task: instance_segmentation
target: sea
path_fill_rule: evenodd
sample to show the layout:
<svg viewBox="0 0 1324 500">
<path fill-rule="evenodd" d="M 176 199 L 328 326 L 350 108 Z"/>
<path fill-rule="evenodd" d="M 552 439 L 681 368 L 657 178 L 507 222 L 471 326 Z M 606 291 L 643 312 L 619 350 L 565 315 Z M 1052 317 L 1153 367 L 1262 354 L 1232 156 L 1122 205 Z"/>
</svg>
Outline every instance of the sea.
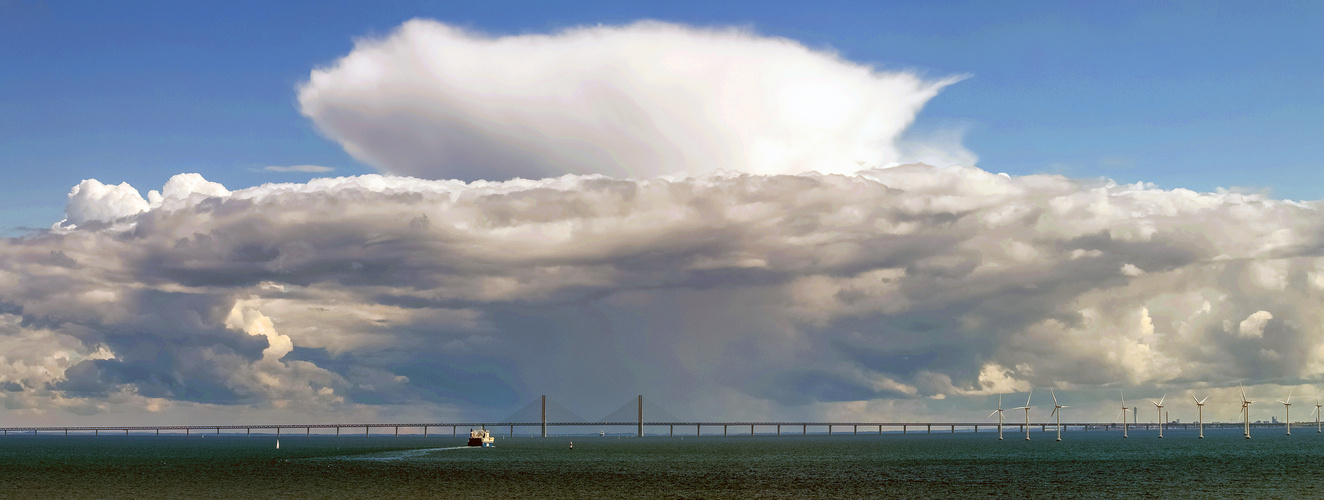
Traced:
<svg viewBox="0 0 1324 500">
<path fill-rule="evenodd" d="M 1054 432 L 1031 431 L 1029 442 L 1010 428 L 1001 442 L 994 432 L 748 436 L 502 436 L 491 449 L 464 447 L 465 436 L 280 437 L 279 450 L 274 436 L 0 436 L 0 497 L 25 499 L 180 498 L 1014 498 L 1324 498 L 1324 436 L 1311 427 L 1295 429 L 1291 437 L 1280 430 L 1256 429 L 1252 440 L 1246 440 L 1239 429 L 1205 430 L 1206 439 L 1198 439 L 1195 431 L 1167 430 L 1161 440 L 1155 430 L 1132 429 L 1128 439 L 1113 431 L 1068 431 L 1058 443 Z"/>
</svg>

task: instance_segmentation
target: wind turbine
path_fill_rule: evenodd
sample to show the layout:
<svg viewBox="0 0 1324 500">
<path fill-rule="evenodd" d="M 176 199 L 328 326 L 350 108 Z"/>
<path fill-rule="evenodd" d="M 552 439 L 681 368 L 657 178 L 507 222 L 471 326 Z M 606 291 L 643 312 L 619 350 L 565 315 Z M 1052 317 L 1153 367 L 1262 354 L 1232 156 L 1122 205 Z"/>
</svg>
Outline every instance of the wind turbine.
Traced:
<svg viewBox="0 0 1324 500">
<path fill-rule="evenodd" d="M 1119 389 L 1119 395 L 1121 395 L 1121 411 L 1118 413 L 1122 416 L 1124 432 L 1123 438 L 1128 438 L 1126 414 L 1130 408 L 1125 405 L 1124 395 Z"/>
<path fill-rule="evenodd" d="M 1188 392 L 1197 405 L 1199 418 L 1198 420 L 1199 424 L 1199 438 L 1203 439 L 1203 428 L 1202 411 L 1206 400 L 1208 399 L 1209 395 L 1208 395 L 1203 399 L 1196 399 L 1194 395 Z"/>
<path fill-rule="evenodd" d="M 1317 419 L 1317 433 L 1320 433 L 1322 429 L 1320 419 L 1321 413 L 1320 409 L 1324 406 L 1320 404 L 1319 399 L 1317 394 L 1317 400 L 1312 411 L 1312 413 L 1316 415 Z"/>
<path fill-rule="evenodd" d="M 1029 434 L 1030 430 L 1029 421 L 1029 417 L 1028 415 L 1031 408 L 1029 404 L 1032 396 L 1032 388 L 1027 398 L 1027 402 L 1025 406 L 1021 407 L 1014 408 L 1012 409 L 1019 410 L 1025 410 L 1026 419 L 1025 422 L 1025 431 L 1026 435 L 1025 440 L 1030 440 Z"/>
<path fill-rule="evenodd" d="M 1053 414 L 1049 416 L 1056 415 L 1057 419 L 1056 423 L 1057 425 L 1057 441 L 1061 441 L 1061 409 L 1069 406 L 1060 405 L 1056 399 L 1055 392 L 1051 387 L 1049 393 L 1053 395 L 1054 407 Z"/>
<path fill-rule="evenodd" d="M 1239 384 L 1242 400 L 1242 411 L 1244 418 L 1244 435 L 1246 439 L 1251 439 L 1249 431 L 1249 405 L 1254 403 L 1254 401 L 1247 400 L 1244 391 L 1244 387 Z"/>
<path fill-rule="evenodd" d="M 986 418 L 992 417 L 996 413 L 998 416 L 998 439 L 1003 441 L 1003 420 L 1004 418 L 1002 404 L 1002 398 L 1000 393 L 999 398 L 998 408 L 991 413 Z"/>
<path fill-rule="evenodd" d="M 1162 409 L 1163 407 L 1163 402 L 1166 397 L 1166 393 L 1160 400 L 1156 402 L 1151 399 L 1149 401 L 1156 406 L 1158 425 L 1159 434 L 1159 438 L 1163 438 L 1163 413 Z"/>
<path fill-rule="evenodd" d="M 1280 400 L 1277 401 L 1285 406 L 1286 414 L 1285 424 L 1286 428 L 1286 435 L 1291 435 L 1290 407 L 1291 405 L 1290 401 L 1292 393 L 1294 389 L 1290 389 L 1289 394 L 1286 401 Z"/>
</svg>

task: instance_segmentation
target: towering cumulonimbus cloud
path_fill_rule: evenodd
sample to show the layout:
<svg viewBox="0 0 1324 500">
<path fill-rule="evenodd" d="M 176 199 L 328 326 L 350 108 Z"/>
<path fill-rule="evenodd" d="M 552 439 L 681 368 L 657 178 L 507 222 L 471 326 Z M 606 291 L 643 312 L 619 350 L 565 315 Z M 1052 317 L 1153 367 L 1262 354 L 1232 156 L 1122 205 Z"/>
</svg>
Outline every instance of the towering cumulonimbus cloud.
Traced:
<svg viewBox="0 0 1324 500">
<path fill-rule="evenodd" d="M 640 392 L 669 404 L 673 413 L 725 417 L 867 414 L 870 403 L 1024 391 L 1034 387 L 1154 387 L 1318 380 L 1324 373 L 1324 320 L 1317 305 L 1324 294 L 1324 225 L 1316 206 L 1232 192 L 1204 193 L 1040 175 L 1011 177 L 978 170 L 911 165 L 847 175 L 730 175 L 625 180 L 594 176 L 470 183 L 372 175 L 228 190 L 191 175 L 172 179 L 169 200 L 135 213 L 118 209 L 124 196 L 85 200 L 82 213 L 107 217 L 0 244 L 0 393 L 5 405 L 25 411 L 114 412 L 117 404 L 212 405 L 315 409 L 323 415 L 365 407 L 440 405 L 458 413 L 515 407 L 542 393 L 579 408 L 604 408 Z"/>
<path fill-rule="evenodd" d="M 355 157 L 388 173 L 435 179 L 498 180 L 598 173 L 618 177 L 647 177 L 677 173 L 699 174 L 721 170 L 768 174 L 805 172 L 842 173 L 904 161 L 955 161 L 973 165 L 974 156 L 948 137 L 942 150 L 899 141 L 924 104 L 957 78 L 926 79 L 912 72 L 883 72 L 786 39 L 761 36 L 744 29 L 706 29 L 656 22 L 574 28 L 551 34 L 489 36 L 433 21 L 413 19 L 385 38 L 360 39 L 351 53 L 327 67 L 316 70 L 299 89 L 300 110 Z"/>
<path fill-rule="evenodd" d="M 14 421 L 133 412 L 270 411 L 279 418 L 332 420 L 492 418 L 545 393 L 588 415 L 642 393 L 679 415 L 712 418 L 902 419 L 951 401 L 1048 385 L 1063 389 L 1220 387 L 1312 383 L 1324 378 L 1324 224 L 1318 205 L 1225 191 L 1206 193 L 1043 175 L 1013 177 L 980 170 L 954 137 L 936 134 L 947 146 L 909 143 L 901 135 L 923 105 L 953 79 L 928 80 L 907 72 L 882 72 L 788 40 L 728 29 L 703 29 L 653 22 L 571 29 L 547 35 L 487 36 L 416 19 L 384 38 L 361 40 L 347 57 L 315 72 L 299 89 L 300 110 L 354 156 L 388 173 L 231 190 L 198 174 L 179 174 L 145 197 L 130 185 L 85 180 L 69 192 L 65 220 L 44 233 L 0 241 L 0 401 Z M 966 166 L 892 165 L 916 154 Z M 1210 418 L 1232 418 L 1238 408 L 1210 406 Z"/>
</svg>

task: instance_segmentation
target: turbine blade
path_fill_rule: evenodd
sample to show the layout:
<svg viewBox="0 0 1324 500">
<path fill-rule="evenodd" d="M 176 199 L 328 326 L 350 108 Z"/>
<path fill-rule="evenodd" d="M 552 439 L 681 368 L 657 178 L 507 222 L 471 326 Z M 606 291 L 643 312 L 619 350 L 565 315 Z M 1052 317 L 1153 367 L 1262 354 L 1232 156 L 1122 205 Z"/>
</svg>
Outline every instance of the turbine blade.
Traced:
<svg viewBox="0 0 1324 500">
<path fill-rule="evenodd" d="M 1027 396 L 1027 400 L 1026 407 L 1028 408 L 1030 404 L 1030 400 L 1032 396 L 1033 390 L 1033 388 L 1032 388 Z"/>
<path fill-rule="evenodd" d="M 1061 408 L 1067 408 L 1071 406 L 1063 405 L 1058 407 Z"/>
<path fill-rule="evenodd" d="M 1058 410 L 1059 409 L 1055 407 L 1052 413 L 1050 413 L 1050 418 L 1051 418 L 1057 414 Z"/>
<path fill-rule="evenodd" d="M 1163 402 L 1166 398 L 1166 392 L 1161 398 L 1158 404 L 1158 406 L 1162 407 L 1162 404 Z"/>
<path fill-rule="evenodd" d="M 1243 401 L 1247 400 L 1246 399 L 1245 392 L 1244 393 L 1244 388 L 1239 382 L 1239 387 Z"/>
<path fill-rule="evenodd" d="M 1059 404 L 1058 403 L 1055 396 L 1055 392 L 1051 387 L 1050 390 L 1050 394 L 1051 394 L 1055 405 Z"/>
<path fill-rule="evenodd" d="M 1119 389 L 1119 393 L 1121 396 L 1122 406 L 1124 407 L 1126 406 L 1124 397 L 1124 393 Z"/>
<path fill-rule="evenodd" d="M 1123 410 L 1120 410 L 1118 414 L 1115 416 L 1113 420 L 1114 422 L 1125 413 L 1125 412 L 1124 408 Z"/>
<path fill-rule="evenodd" d="M 999 394 L 999 401 L 998 408 L 1002 408 L 1002 394 Z"/>
<path fill-rule="evenodd" d="M 1188 395 L 1197 403 L 1197 405 L 1201 404 L 1201 403 L 1193 394 L 1188 391 Z"/>
<path fill-rule="evenodd" d="M 1001 410 L 995 410 L 991 412 L 985 419 L 990 418 Z"/>
<path fill-rule="evenodd" d="M 1206 398 L 1204 398 L 1198 401 L 1199 404 L 1203 405 L 1205 402 L 1210 396 L 1211 395 L 1207 395 Z"/>
<path fill-rule="evenodd" d="M 1287 398 L 1287 402 L 1290 404 L 1291 397 L 1293 393 L 1294 389 L 1289 389 L 1289 394 Z"/>
</svg>

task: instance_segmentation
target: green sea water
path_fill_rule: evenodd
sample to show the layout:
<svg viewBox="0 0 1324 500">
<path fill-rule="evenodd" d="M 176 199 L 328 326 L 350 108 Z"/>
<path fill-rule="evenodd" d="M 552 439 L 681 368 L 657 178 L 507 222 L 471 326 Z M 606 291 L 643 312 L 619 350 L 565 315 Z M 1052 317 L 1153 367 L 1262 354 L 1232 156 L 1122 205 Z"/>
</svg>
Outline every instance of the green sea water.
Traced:
<svg viewBox="0 0 1324 500">
<path fill-rule="evenodd" d="M 282 437 L 277 450 L 274 437 L 18 436 L 0 437 L 0 498 L 630 498 L 1137 498 L 1324 498 L 1324 436 L 1304 427 L 1289 437 L 1279 431 L 1262 430 L 1249 442 L 1236 430 L 1206 431 L 1208 439 L 1196 439 L 1194 431 L 1168 431 L 1161 441 L 1156 432 L 1133 430 L 1128 440 L 1113 432 L 1069 432 L 1057 443 L 1053 433 L 1031 432 L 1031 442 L 1010 431 L 1002 442 L 993 433 L 704 437 L 505 437 L 488 449 L 462 447 L 464 437 Z"/>
</svg>

